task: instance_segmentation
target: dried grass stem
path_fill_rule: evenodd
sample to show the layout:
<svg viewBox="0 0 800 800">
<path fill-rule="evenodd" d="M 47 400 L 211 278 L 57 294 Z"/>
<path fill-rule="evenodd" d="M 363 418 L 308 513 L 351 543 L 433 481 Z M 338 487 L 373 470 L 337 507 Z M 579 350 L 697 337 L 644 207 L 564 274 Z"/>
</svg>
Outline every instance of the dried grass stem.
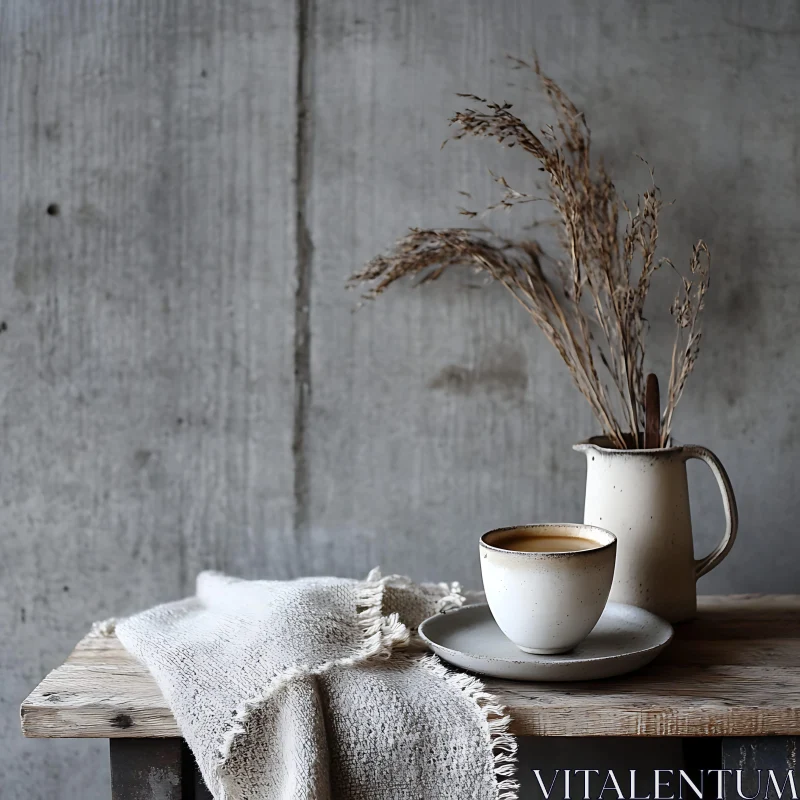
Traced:
<svg viewBox="0 0 800 800">
<path fill-rule="evenodd" d="M 489 137 L 508 147 L 518 146 L 534 157 L 547 179 L 547 199 L 556 213 L 563 256 L 549 257 L 536 240 L 513 241 L 484 228 L 413 229 L 387 254 L 377 256 L 351 277 L 350 284 L 367 286 L 366 297 L 375 298 L 401 278 L 415 277 L 422 283 L 435 280 L 452 267 L 467 267 L 489 275 L 513 295 L 557 350 L 609 439 L 619 448 L 643 446 L 645 383 L 645 338 L 647 327 L 644 308 L 654 273 L 669 260 L 657 258 L 658 218 L 664 203 L 653 179 L 631 210 L 621 201 L 603 165 L 591 162 L 591 134 L 582 114 L 555 82 L 541 72 L 537 63 L 533 67 L 555 110 L 556 123 L 535 134 L 506 104 L 496 104 L 474 95 L 463 95 L 476 105 L 455 114 L 450 121 L 458 130 L 452 138 Z M 700 320 L 709 278 L 710 256 L 705 242 L 695 244 L 690 261 L 691 277 L 680 276 L 681 285 L 670 310 L 677 325 L 666 403 L 662 421 L 662 447 L 669 441 L 674 412 L 697 357 L 701 337 Z M 543 198 L 512 188 L 503 176 L 492 176 L 502 191 L 501 200 L 486 210 L 511 209 Z M 461 209 L 466 216 L 477 216 L 476 212 Z M 515 59 L 516 67 L 529 65 Z"/>
</svg>

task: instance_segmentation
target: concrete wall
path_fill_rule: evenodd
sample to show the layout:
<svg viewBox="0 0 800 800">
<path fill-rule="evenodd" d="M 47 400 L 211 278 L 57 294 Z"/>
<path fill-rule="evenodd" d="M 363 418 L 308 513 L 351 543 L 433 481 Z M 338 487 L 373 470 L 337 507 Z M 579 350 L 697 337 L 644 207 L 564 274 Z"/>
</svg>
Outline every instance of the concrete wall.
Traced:
<svg viewBox="0 0 800 800">
<path fill-rule="evenodd" d="M 422 579 L 478 580 L 475 538 L 488 527 L 519 521 L 580 518 L 584 465 L 569 445 L 596 430 L 587 408 L 546 341 L 502 292 L 456 276 L 423 290 L 401 288 L 358 312 L 342 284 L 350 271 L 412 225 L 459 224 L 460 190 L 485 200 L 492 190 L 487 168 L 530 186 L 531 162 L 489 143 L 461 142 L 439 150 L 459 90 L 512 101 L 533 124 L 545 119 L 546 105 L 528 77 L 506 68 L 505 54 L 537 55 L 587 113 L 597 146 L 630 201 L 648 180 L 636 152 L 650 160 L 666 198 L 676 198 L 662 229 L 663 253 L 682 265 L 699 235 L 710 241 L 714 265 L 703 352 L 676 421 L 677 437 L 711 446 L 729 467 L 741 509 L 741 538 L 731 557 L 699 586 L 703 592 L 796 591 L 798 497 L 795 473 L 799 411 L 800 80 L 800 7 L 795 3 L 478 0 L 209 0 L 8 0 L 0 5 L 0 313 L 0 416 L 2 423 L 0 570 L 0 796 L 11 798 L 101 798 L 108 785 L 103 743 L 23 741 L 18 731 L 17 704 L 45 673 L 63 659 L 91 621 L 190 593 L 197 570 L 213 567 L 246 576 L 286 577 L 307 573 L 362 575 L 375 564 Z M 722 527 L 720 501 L 700 465 L 692 473 L 698 552 L 710 550 Z M 673 286 L 665 273 L 652 308 L 654 365 L 663 373 L 671 328 L 664 320 Z"/>
</svg>

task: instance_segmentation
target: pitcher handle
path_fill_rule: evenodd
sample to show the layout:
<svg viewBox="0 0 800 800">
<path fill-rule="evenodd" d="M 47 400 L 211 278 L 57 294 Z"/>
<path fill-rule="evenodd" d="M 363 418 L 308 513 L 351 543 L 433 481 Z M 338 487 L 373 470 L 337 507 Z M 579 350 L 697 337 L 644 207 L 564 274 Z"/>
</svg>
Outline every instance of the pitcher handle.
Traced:
<svg viewBox="0 0 800 800">
<path fill-rule="evenodd" d="M 723 538 L 719 545 L 708 555 L 704 558 L 695 560 L 695 575 L 697 580 L 719 564 L 725 557 L 733 546 L 738 531 L 738 514 L 736 502 L 731 482 L 722 464 L 716 455 L 706 448 L 701 446 L 692 445 L 683 447 L 685 460 L 696 458 L 706 463 L 715 477 L 721 492 L 726 522 L 726 530 Z"/>
</svg>

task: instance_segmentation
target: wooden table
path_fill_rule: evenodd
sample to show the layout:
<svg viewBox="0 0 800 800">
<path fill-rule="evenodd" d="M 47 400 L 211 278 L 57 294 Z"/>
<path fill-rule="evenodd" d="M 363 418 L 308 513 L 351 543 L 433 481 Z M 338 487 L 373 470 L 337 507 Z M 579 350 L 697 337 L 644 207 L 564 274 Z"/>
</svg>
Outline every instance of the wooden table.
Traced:
<svg viewBox="0 0 800 800">
<path fill-rule="evenodd" d="M 679 626 L 673 644 L 650 666 L 632 675 L 596 682 L 552 684 L 486 680 L 486 685 L 507 707 L 514 721 L 513 732 L 521 736 L 687 737 L 687 761 L 703 768 L 743 769 L 770 768 L 784 772 L 796 766 L 796 738 L 800 736 L 800 595 L 701 597 L 699 619 Z M 142 800 L 155 797 L 173 800 L 209 796 L 197 777 L 175 721 L 148 672 L 127 653 L 116 638 L 83 638 L 65 663 L 49 674 L 21 705 L 22 730 L 27 737 L 82 737 L 110 739 L 113 800 Z"/>
</svg>

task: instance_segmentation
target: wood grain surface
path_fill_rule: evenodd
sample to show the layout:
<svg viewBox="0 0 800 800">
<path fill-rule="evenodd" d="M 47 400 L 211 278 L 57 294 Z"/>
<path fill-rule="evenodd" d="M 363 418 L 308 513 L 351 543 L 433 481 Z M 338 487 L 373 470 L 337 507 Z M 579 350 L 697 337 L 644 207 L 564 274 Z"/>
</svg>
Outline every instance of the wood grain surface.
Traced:
<svg viewBox="0 0 800 800">
<path fill-rule="evenodd" d="M 513 719 L 513 731 L 520 735 L 567 736 L 761 736 L 800 735 L 800 596 L 702 597 L 699 619 L 678 627 L 674 643 L 656 662 L 635 674 L 602 681 L 561 684 L 527 683 L 486 679 L 485 684 L 507 707 Z M 146 670 L 128 654 L 116 638 L 86 638 L 81 641 L 64 665 L 51 672 L 22 705 L 22 730 L 28 737 L 175 737 L 181 734 L 159 690 Z"/>
</svg>

